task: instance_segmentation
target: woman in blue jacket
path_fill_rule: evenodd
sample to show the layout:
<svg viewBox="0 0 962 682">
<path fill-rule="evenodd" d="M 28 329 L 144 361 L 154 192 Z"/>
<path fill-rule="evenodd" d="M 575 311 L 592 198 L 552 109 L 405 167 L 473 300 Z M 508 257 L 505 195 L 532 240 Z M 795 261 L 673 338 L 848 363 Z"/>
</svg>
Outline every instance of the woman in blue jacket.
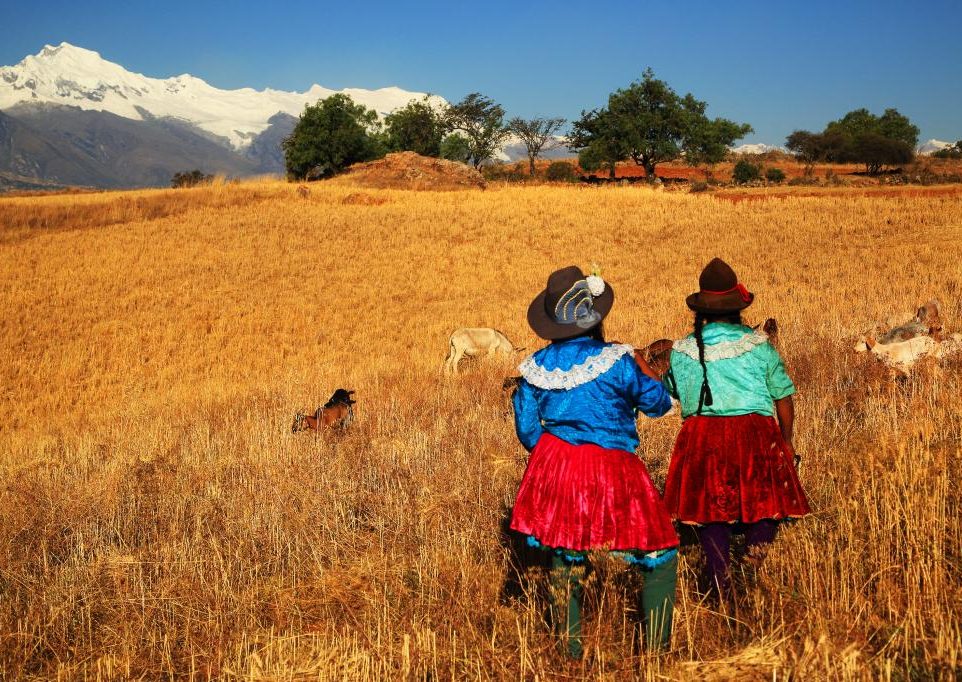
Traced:
<svg viewBox="0 0 962 682">
<path fill-rule="evenodd" d="M 511 528 L 528 536 L 528 544 L 548 549 L 552 557 L 553 623 L 566 634 L 570 656 L 581 657 L 581 610 L 583 567 L 588 550 L 613 551 L 645 574 L 641 605 L 648 641 L 656 647 L 669 644 L 676 577 L 678 540 L 666 509 L 641 460 L 633 453 L 639 444 L 635 419 L 639 411 L 650 417 L 659 417 L 671 409 L 671 398 L 650 368 L 636 361 L 632 346 L 605 343 L 600 325 L 612 306 L 614 295 L 611 287 L 598 276 L 586 277 L 578 267 L 571 266 L 552 273 L 545 288 L 530 305 L 527 319 L 534 332 L 551 343 L 523 361 L 519 368 L 522 378 L 514 398 L 516 432 L 530 456 L 513 510 Z"/>
</svg>

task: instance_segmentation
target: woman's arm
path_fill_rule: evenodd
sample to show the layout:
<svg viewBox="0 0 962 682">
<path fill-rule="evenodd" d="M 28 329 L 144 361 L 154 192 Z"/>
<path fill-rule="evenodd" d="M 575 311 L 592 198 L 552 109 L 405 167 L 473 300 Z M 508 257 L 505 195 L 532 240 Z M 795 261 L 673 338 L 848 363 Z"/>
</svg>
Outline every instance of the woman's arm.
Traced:
<svg viewBox="0 0 962 682">
<path fill-rule="evenodd" d="M 516 433 L 522 445 L 530 452 L 544 433 L 544 429 L 541 420 L 534 387 L 523 378 L 518 385 L 513 397 L 513 401 Z"/>
<path fill-rule="evenodd" d="M 790 395 L 774 401 L 778 421 L 782 435 L 788 450 L 788 454 L 794 458 L 795 454 L 793 443 L 794 413 L 793 397 Z"/>
<path fill-rule="evenodd" d="M 641 363 L 645 361 L 636 356 L 630 360 L 623 360 L 626 371 L 624 378 L 628 398 L 632 406 L 636 408 L 648 417 L 655 418 L 662 416 L 672 408 L 671 398 L 668 391 L 658 378 L 647 373 Z"/>
</svg>

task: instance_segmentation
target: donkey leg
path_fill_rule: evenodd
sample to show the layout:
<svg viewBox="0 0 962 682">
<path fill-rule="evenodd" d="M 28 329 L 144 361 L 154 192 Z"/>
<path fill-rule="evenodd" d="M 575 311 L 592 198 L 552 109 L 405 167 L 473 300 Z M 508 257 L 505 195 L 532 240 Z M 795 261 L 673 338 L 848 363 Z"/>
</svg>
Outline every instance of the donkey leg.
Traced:
<svg viewBox="0 0 962 682">
<path fill-rule="evenodd" d="M 446 361 L 446 371 L 448 374 L 455 373 L 457 370 L 458 364 L 463 356 L 463 352 L 461 348 L 452 343 L 451 346 L 450 352 Z"/>
</svg>

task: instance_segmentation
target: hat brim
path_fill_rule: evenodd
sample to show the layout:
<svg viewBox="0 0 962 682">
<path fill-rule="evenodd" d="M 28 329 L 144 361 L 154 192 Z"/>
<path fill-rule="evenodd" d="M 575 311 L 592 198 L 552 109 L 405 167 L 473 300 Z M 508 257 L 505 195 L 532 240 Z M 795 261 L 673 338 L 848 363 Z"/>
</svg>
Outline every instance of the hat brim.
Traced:
<svg viewBox="0 0 962 682">
<path fill-rule="evenodd" d="M 705 294 L 697 291 L 686 298 L 686 303 L 689 308 L 696 312 L 724 314 L 738 312 L 750 306 L 754 300 L 754 294 L 749 291 L 749 301 L 744 301 L 739 293 L 736 291 L 729 294 L 718 295 L 714 294 Z"/>
<path fill-rule="evenodd" d="M 528 322 L 533 331 L 541 338 L 548 340 L 561 340 L 582 335 L 594 328 L 605 318 L 612 308 L 614 297 L 614 292 L 610 285 L 605 281 L 605 289 L 600 296 L 594 297 L 592 303 L 593 309 L 599 314 L 600 318 L 596 323 L 589 327 L 583 328 L 573 324 L 559 324 L 547 314 L 544 303 L 547 293 L 547 289 L 540 292 L 530 304 L 527 315 Z"/>
</svg>

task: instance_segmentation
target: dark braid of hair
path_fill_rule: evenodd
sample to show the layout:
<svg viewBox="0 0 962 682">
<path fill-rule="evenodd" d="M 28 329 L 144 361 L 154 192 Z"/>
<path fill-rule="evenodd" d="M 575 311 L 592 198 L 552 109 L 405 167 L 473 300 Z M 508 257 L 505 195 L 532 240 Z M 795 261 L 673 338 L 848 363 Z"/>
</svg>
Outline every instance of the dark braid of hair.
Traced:
<svg viewBox="0 0 962 682">
<path fill-rule="evenodd" d="M 699 402 L 696 414 L 700 416 L 703 406 L 710 406 L 714 403 L 708 380 L 707 367 L 705 359 L 705 348 L 702 333 L 706 319 L 704 315 L 696 312 L 694 326 L 694 335 L 697 345 L 699 353 L 699 359 L 703 372 L 703 381 L 700 392 L 699 398 Z"/>
</svg>

